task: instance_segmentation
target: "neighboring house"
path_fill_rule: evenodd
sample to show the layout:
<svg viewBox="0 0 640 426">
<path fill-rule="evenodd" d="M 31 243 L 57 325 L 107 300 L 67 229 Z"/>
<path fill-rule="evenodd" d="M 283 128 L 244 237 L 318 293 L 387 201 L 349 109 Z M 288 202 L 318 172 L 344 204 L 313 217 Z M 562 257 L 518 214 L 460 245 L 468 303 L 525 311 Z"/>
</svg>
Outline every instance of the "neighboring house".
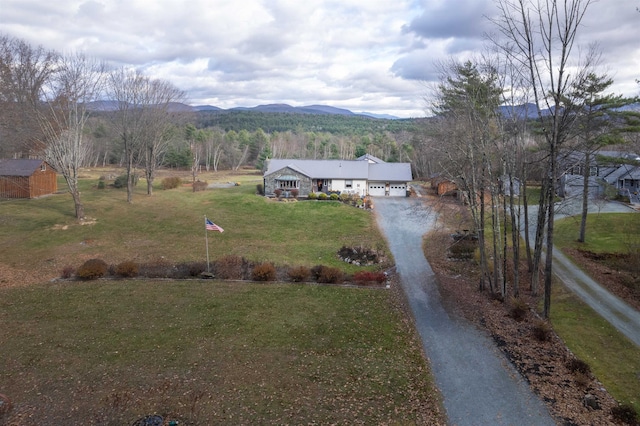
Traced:
<svg viewBox="0 0 640 426">
<path fill-rule="evenodd" d="M 290 191 L 294 189 L 298 191 L 298 196 L 306 196 L 310 193 L 341 193 L 356 194 L 360 196 L 407 196 L 408 183 L 412 180 L 411 167 L 409 163 L 387 163 L 373 156 L 366 155 L 354 160 L 310 160 L 288 159 L 274 159 L 268 160 L 268 165 L 263 177 L 264 183 L 264 191 L 266 196 L 273 196 L 276 190 Z"/>
<path fill-rule="evenodd" d="M 50 194 L 57 192 L 57 175 L 55 170 L 46 162 L 42 160 L 32 159 L 0 159 L 0 198 L 34 198 Z"/>
<path fill-rule="evenodd" d="M 619 194 L 626 195 L 640 192 L 640 156 L 632 153 L 615 151 L 599 151 L 592 155 L 589 167 L 589 193 L 591 198 L 603 194 L 605 184 L 610 185 L 618 190 Z M 584 154 L 578 153 L 571 153 L 563 159 L 562 163 L 564 172 L 560 180 L 558 195 L 563 197 L 582 194 L 584 180 L 582 176 L 585 165 Z"/>
</svg>

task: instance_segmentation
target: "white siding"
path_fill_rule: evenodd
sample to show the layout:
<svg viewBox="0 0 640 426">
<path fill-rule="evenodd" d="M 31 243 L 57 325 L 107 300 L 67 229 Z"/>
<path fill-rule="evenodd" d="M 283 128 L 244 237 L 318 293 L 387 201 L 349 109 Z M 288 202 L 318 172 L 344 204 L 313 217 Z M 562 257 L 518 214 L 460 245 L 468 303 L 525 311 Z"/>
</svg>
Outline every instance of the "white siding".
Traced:
<svg viewBox="0 0 640 426">
<path fill-rule="evenodd" d="M 350 194 L 352 193 L 356 193 L 362 196 L 366 195 L 367 180 L 364 180 L 332 179 L 331 190 L 334 191 L 340 191 L 341 193 L 345 192 Z M 350 187 L 346 187 L 348 183 L 350 183 Z"/>
</svg>

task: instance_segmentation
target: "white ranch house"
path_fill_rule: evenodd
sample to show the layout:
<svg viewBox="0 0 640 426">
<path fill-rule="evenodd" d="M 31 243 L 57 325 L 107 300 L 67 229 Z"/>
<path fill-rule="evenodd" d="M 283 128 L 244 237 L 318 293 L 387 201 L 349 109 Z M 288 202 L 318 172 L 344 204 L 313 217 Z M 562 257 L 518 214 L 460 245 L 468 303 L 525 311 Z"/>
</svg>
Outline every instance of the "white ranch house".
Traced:
<svg viewBox="0 0 640 426">
<path fill-rule="evenodd" d="M 387 163 L 378 158 L 369 155 L 365 155 L 355 160 L 311 160 L 289 159 L 274 159 L 268 160 L 267 169 L 263 176 L 265 196 L 274 196 L 277 189 L 287 192 L 296 189 L 299 197 L 306 197 L 310 193 L 340 193 L 356 194 L 362 197 L 367 196 L 407 196 L 408 183 L 412 181 L 411 163 Z"/>
</svg>

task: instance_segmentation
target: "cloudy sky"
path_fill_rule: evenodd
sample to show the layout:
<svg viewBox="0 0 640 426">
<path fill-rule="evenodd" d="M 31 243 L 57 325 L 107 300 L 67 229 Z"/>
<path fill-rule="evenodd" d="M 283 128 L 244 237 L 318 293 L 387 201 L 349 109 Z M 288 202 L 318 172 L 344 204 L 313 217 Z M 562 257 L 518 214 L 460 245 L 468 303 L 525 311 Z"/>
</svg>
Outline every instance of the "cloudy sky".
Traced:
<svg viewBox="0 0 640 426">
<path fill-rule="evenodd" d="M 483 35 L 492 30 L 486 17 L 495 14 L 493 0 L 85 0 L 0 0 L 0 33 L 24 39 L 30 43 L 63 52 L 81 51 L 90 56 L 103 59 L 115 66 L 132 66 L 150 76 L 168 80 L 186 92 L 191 105 L 207 104 L 225 108 L 273 103 L 285 103 L 296 106 L 324 104 L 360 112 L 386 113 L 401 117 L 417 117 L 426 115 L 429 82 L 436 78 L 435 63 L 450 58 L 466 58 L 482 49 Z M 603 52 L 603 62 L 616 83 L 612 90 L 626 95 L 638 95 L 640 85 L 634 83 L 640 72 L 640 0 L 601 0 L 590 6 L 581 31 L 581 46 L 597 40 Z"/>
</svg>

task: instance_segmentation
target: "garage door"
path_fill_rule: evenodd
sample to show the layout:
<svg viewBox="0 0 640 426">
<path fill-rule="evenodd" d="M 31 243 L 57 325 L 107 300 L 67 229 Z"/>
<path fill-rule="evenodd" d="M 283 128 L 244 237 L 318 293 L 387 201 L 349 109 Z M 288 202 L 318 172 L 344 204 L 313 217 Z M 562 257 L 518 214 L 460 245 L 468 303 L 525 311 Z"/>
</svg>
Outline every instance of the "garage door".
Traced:
<svg viewBox="0 0 640 426">
<path fill-rule="evenodd" d="M 407 189 L 406 184 L 396 183 L 398 184 L 391 184 L 390 187 L 390 191 L 389 195 L 392 196 L 401 196 L 405 197 Z"/>
<path fill-rule="evenodd" d="M 373 183 L 369 183 L 368 192 L 370 196 L 384 196 L 385 194 L 385 184 L 383 183 L 377 183 L 371 182 Z"/>
</svg>

